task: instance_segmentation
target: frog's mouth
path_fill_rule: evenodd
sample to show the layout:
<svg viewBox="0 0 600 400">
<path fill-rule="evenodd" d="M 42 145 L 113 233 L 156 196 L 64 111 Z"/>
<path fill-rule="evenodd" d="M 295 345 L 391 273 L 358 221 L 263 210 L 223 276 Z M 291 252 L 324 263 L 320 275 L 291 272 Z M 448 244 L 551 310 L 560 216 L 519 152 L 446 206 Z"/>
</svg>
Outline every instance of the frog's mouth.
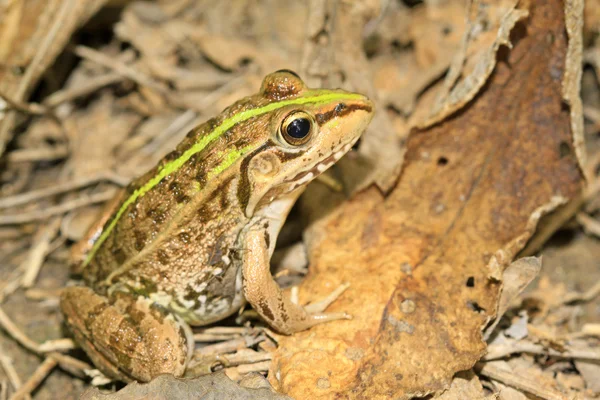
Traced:
<svg viewBox="0 0 600 400">
<path fill-rule="evenodd" d="M 335 164 L 340 159 L 349 151 L 358 139 L 359 136 L 353 138 L 350 142 L 340 145 L 333 149 L 332 153 L 324 159 L 320 160 L 310 168 L 300 172 L 293 177 L 283 182 L 289 185 L 289 189 L 290 192 L 308 183 Z"/>
</svg>

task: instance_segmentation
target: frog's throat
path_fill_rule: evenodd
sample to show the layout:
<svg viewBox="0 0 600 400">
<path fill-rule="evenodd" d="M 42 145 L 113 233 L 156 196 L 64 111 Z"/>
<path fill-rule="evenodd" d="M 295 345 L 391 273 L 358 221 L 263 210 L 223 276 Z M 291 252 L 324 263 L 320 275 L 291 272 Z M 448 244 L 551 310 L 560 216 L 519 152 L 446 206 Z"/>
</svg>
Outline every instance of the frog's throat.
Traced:
<svg viewBox="0 0 600 400">
<path fill-rule="evenodd" d="M 115 215 L 110 221 L 92 247 L 83 263 L 83 268 L 88 265 L 98 250 L 114 229 L 117 223 L 130 205 L 147 193 L 168 175 L 172 174 L 181 168 L 192 156 L 201 151 L 236 125 L 255 117 L 263 115 L 287 106 L 294 105 L 313 104 L 317 106 L 339 101 L 358 100 L 365 100 L 364 96 L 359 94 L 342 92 L 328 92 L 316 95 L 310 92 L 306 95 L 291 99 L 274 102 L 258 108 L 246 110 L 236 114 L 225 120 L 206 135 L 201 138 L 179 157 L 165 164 L 159 169 L 158 173 L 130 195 L 121 205 Z M 209 172 L 209 177 L 213 177 L 219 174 L 233 164 L 247 153 L 252 150 L 253 146 L 249 146 L 241 149 L 232 149 L 224 156 L 223 161 Z"/>
</svg>

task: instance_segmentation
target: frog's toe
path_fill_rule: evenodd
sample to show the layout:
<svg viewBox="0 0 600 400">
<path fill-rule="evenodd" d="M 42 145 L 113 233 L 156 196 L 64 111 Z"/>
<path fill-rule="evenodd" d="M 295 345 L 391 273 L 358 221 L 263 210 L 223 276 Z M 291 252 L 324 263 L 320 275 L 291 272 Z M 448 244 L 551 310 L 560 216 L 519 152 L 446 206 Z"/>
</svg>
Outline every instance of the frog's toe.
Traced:
<svg viewBox="0 0 600 400">
<path fill-rule="evenodd" d="M 142 297 L 136 297 L 127 293 L 114 293 L 110 299 L 95 293 L 92 289 L 84 287 L 73 287 L 65 290 L 61 297 L 61 307 L 66 323 L 78 342 L 99 369 L 107 375 L 113 378 L 126 381 L 148 381 L 157 375 L 168 373 L 180 377 L 184 372 L 193 348 L 193 340 L 188 326 L 177 321 L 175 317 L 162 308 L 154 306 L 150 300 Z"/>
</svg>

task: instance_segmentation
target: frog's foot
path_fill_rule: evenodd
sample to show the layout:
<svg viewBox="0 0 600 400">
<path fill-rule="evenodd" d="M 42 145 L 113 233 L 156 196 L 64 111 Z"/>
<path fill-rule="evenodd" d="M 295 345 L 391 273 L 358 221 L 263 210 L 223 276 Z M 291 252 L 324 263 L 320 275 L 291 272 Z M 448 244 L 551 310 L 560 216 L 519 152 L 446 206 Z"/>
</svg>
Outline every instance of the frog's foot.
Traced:
<svg viewBox="0 0 600 400">
<path fill-rule="evenodd" d="M 348 287 L 342 285 L 322 301 L 303 307 L 295 303 L 282 292 L 270 273 L 268 248 L 264 234 L 259 230 L 247 232 L 245 246 L 246 251 L 243 256 L 244 295 L 253 308 L 274 328 L 283 334 L 290 334 L 307 329 L 318 324 L 330 321 L 351 318 L 347 313 L 323 313 L 322 311 L 338 297 Z"/>
<path fill-rule="evenodd" d="M 167 373 L 179 376 L 183 374 L 193 351 L 194 342 L 189 327 L 166 310 L 143 297 L 138 298 L 128 293 L 116 292 L 109 298 L 96 294 L 92 289 L 84 287 L 72 287 L 64 290 L 61 299 L 61 307 L 67 325 L 78 343 L 101 371 L 110 377 L 128 382 L 133 380 L 148 381 L 157 375 Z"/>
</svg>

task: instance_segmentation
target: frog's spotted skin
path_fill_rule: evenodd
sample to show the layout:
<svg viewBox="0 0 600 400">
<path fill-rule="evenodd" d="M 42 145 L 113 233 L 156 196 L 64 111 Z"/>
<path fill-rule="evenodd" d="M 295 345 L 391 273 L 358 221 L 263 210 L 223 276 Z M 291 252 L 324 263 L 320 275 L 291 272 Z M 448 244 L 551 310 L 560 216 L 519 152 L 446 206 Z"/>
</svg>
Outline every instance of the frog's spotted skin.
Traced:
<svg viewBox="0 0 600 400">
<path fill-rule="evenodd" d="M 340 314 L 307 314 L 302 307 L 290 305 L 268 273 L 268 266 L 278 233 L 292 205 L 307 183 L 331 166 L 352 147 L 372 117 L 372 103 L 362 95 L 338 90 L 309 90 L 296 75 L 285 70 L 267 76 L 259 93 L 241 100 L 190 132 L 180 145 L 153 169 L 132 183 L 112 206 L 111 215 L 91 232 L 88 251 L 82 262 L 84 279 L 96 296 L 109 296 L 123 292 L 146 298 L 192 325 L 204 325 L 224 318 L 236 311 L 247 299 L 275 329 L 287 333 L 310 327 L 319 321 L 344 317 Z M 84 331 L 82 340 L 93 341 L 92 334 Z M 133 368 L 116 365 L 130 376 Z M 75 301 L 87 301 L 80 292 Z M 73 318 L 65 312 L 69 326 Z M 63 309 L 74 310 L 65 303 Z"/>
</svg>

